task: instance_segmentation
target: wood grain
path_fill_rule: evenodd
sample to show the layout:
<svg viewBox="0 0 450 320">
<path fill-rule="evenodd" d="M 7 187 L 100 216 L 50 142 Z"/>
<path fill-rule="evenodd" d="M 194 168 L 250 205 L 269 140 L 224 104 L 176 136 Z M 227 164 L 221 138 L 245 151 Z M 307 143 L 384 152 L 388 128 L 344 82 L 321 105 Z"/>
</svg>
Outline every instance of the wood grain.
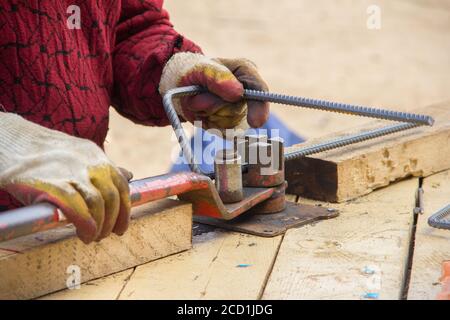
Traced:
<svg viewBox="0 0 450 320">
<path fill-rule="evenodd" d="M 411 179 L 393 185 L 347 203 L 331 205 L 341 211 L 340 216 L 298 229 L 289 230 L 285 236 L 272 272 L 263 295 L 263 299 L 362 299 L 369 293 L 377 294 L 379 299 L 399 299 L 401 295 L 408 258 L 408 251 L 413 220 L 413 213 L 415 192 L 418 185 L 418 179 Z M 377 284 L 377 279 L 382 280 L 380 284 L 372 288 L 370 284 L 372 280 Z M 300 199 L 300 202 L 315 203 L 311 200 Z"/>
<path fill-rule="evenodd" d="M 341 202 L 367 194 L 377 189 L 388 185 L 393 182 L 410 176 L 425 177 L 440 171 L 450 168 L 450 102 L 448 102 L 413 111 L 414 112 L 433 116 L 437 123 L 432 127 L 421 127 L 334 150 L 329 151 L 291 161 L 286 163 L 286 176 L 289 184 L 288 192 L 310 198 L 333 202 Z M 313 144 L 346 135 L 384 126 L 387 122 L 376 121 L 348 132 L 339 132 L 333 135 L 311 141 L 306 144 L 298 145 L 287 150 L 291 151 L 299 147 Z"/>
<path fill-rule="evenodd" d="M 132 220 L 128 231 L 121 237 L 113 235 L 97 243 L 85 245 L 76 237 L 72 226 L 39 233 L 0 244 L 0 299 L 24 299 L 37 297 L 52 292 L 66 288 L 66 281 L 69 276 L 66 272 L 69 265 L 78 265 L 81 269 L 81 280 L 84 282 L 121 271 L 129 268 L 138 265 L 191 248 L 192 230 L 192 209 L 190 204 L 181 203 L 175 200 L 166 199 L 148 204 L 133 210 L 133 217 L 137 218 Z"/>
<path fill-rule="evenodd" d="M 125 285 L 134 270 L 133 268 L 124 271 L 84 283 L 79 289 L 67 289 L 41 297 L 42 300 L 112 300 L 116 299 Z"/>
<path fill-rule="evenodd" d="M 269 274 L 281 240 L 281 236 L 270 238 L 265 238 L 230 232 L 214 231 L 194 237 L 193 249 L 183 253 L 162 259 L 137 267 L 121 294 L 119 299 L 257 299 L 261 294 Z"/>
</svg>

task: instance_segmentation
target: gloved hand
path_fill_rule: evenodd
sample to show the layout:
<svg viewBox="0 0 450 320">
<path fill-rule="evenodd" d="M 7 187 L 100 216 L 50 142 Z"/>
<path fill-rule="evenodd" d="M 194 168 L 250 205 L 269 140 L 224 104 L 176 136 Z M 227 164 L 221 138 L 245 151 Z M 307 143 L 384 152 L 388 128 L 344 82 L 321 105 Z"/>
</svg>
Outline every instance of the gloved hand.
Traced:
<svg viewBox="0 0 450 320">
<path fill-rule="evenodd" d="M 268 102 L 250 101 L 246 104 L 242 99 L 244 88 L 249 89 L 268 91 L 267 85 L 258 73 L 255 65 L 247 59 L 211 59 L 199 54 L 185 52 L 175 54 L 167 63 L 163 71 L 160 84 L 160 92 L 163 96 L 167 91 L 176 87 L 195 85 L 199 85 L 208 89 L 210 93 L 204 93 L 175 100 L 174 105 L 179 116 L 190 122 L 200 120 L 204 129 L 216 128 L 221 129 L 238 128 L 245 129 L 249 126 L 256 128 L 261 126 L 267 121 L 269 114 L 269 106 Z"/>
<path fill-rule="evenodd" d="M 61 132 L 48 129 L 28 121 L 15 114 L 0 112 L 0 188 L 8 192 L 23 204 L 28 205 L 41 202 L 48 202 L 54 204 L 63 212 L 67 219 L 75 225 L 79 238 L 86 243 L 104 238 L 112 232 L 120 235 L 124 233 L 128 227 L 130 210 L 129 187 L 126 179 L 107 157 L 99 147 L 90 141 L 70 136 Z"/>
</svg>

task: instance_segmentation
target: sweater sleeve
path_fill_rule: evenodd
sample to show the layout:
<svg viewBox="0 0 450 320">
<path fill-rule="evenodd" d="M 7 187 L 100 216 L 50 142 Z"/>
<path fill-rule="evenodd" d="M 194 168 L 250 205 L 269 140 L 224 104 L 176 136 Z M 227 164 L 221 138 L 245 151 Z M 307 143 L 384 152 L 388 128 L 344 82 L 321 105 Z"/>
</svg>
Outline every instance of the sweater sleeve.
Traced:
<svg viewBox="0 0 450 320">
<path fill-rule="evenodd" d="M 164 126 L 169 124 L 162 105 L 162 98 L 158 92 L 158 88 L 163 68 L 165 64 L 174 53 L 187 51 L 201 53 L 201 49 L 196 45 L 176 32 L 170 22 L 168 13 L 163 8 L 163 0 L 122 0 L 121 17 L 116 29 L 116 40 L 113 54 L 114 88 L 112 103 L 113 107 L 122 115 L 139 124 L 158 126 Z"/>
</svg>

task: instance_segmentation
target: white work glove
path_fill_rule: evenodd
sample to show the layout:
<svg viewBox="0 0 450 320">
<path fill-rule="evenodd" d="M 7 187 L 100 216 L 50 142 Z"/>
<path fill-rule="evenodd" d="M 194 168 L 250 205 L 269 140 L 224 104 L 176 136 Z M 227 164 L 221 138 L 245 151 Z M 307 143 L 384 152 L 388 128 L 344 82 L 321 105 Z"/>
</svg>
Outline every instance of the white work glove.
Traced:
<svg viewBox="0 0 450 320">
<path fill-rule="evenodd" d="M 0 188 L 8 192 L 24 205 L 46 202 L 52 203 L 62 211 L 68 220 L 75 225 L 79 238 L 86 243 L 104 238 L 112 232 L 120 235 L 124 233 L 128 227 L 130 210 L 129 187 L 126 179 L 97 145 L 90 141 L 74 137 L 58 131 L 48 129 L 26 120 L 16 114 L 0 112 Z"/>
<path fill-rule="evenodd" d="M 269 114 L 269 102 L 249 101 L 245 103 L 242 98 L 245 89 L 268 91 L 267 85 L 259 74 L 254 64 L 246 59 L 224 59 L 220 58 L 212 59 L 197 53 L 183 52 L 174 55 L 166 64 L 163 70 L 159 88 L 160 94 L 163 95 L 170 89 L 183 86 L 197 85 L 207 88 L 209 92 L 175 99 L 174 106 L 179 116 L 190 122 L 201 121 L 204 129 L 212 128 L 221 130 L 234 128 L 241 129 L 246 129 L 250 126 L 254 128 L 260 127 L 267 121 Z"/>
</svg>

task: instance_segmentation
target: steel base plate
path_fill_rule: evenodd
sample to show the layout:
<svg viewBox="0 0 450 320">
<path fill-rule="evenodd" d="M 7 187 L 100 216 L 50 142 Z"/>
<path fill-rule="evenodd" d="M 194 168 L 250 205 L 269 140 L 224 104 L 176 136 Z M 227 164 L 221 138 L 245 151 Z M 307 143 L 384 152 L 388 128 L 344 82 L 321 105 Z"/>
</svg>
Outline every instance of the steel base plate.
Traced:
<svg viewBox="0 0 450 320">
<path fill-rule="evenodd" d="M 317 206 L 307 205 L 286 201 L 286 207 L 282 212 L 271 214 L 256 214 L 248 212 L 228 221 L 202 216 L 194 216 L 194 222 L 243 233 L 266 237 L 273 237 L 285 233 L 288 229 L 302 226 L 320 220 L 333 218 L 339 215 L 338 211 L 333 209 Z"/>
</svg>

